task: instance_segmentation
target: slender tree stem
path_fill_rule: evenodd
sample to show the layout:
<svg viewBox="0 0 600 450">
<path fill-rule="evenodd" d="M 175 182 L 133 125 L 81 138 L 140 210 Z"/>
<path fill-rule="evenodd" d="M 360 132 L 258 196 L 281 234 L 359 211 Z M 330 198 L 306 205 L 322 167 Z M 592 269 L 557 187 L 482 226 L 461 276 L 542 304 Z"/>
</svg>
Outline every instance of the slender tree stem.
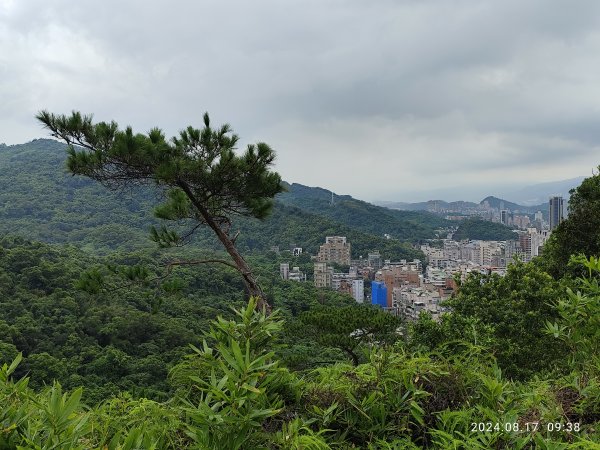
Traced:
<svg viewBox="0 0 600 450">
<path fill-rule="evenodd" d="M 234 262 L 234 266 L 241 274 L 250 296 L 257 297 L 257 303 L 256 307 L 260 310 L 265 309 L 267 313 L 271 313 L 271 307 L 268 303 L 262 290 L 254 278 L 250 268 L 246 262 L 238 251 L 233 242 L 229 237 L 213 219 L 211 215 L 196 197 L 188 185 L 181 180 L 176 183 L 183 191 L 202 216 L 207 225 L 213 230 Z"/>
</svg>

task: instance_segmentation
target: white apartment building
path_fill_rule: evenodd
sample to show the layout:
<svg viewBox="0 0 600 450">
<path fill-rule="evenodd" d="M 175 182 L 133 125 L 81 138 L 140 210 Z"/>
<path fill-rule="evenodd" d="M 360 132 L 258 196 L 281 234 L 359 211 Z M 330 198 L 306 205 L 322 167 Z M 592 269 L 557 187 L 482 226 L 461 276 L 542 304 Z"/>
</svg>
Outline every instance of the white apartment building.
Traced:
<svg viewBox="0 0 600 450">
<path fill-rule="evenodd" d="M 364 283 L 363 279 L 353 279 L 352 282 L 352 295 L 355 300 L 359 303 L 363 303 L 364 301 Z"/>
</svg>

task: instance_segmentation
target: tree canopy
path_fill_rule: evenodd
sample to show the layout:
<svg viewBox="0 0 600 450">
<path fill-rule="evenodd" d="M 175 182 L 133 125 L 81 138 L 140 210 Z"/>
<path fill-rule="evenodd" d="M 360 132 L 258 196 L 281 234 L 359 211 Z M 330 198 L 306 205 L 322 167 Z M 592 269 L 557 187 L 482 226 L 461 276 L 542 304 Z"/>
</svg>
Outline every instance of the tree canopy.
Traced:
<svg viewBox="0 0 600 450">
<path fill-rule="evenodd" d="M 484 220 L 477 218 L 470 218 L 462 221 L 453 236 L 453 240 L 461 240 L 465 239 L 476 240 L 514 240 L 518 239 L 518 235 L 505 225 Z"/>
<path fill-rule="evenodd" d="M 258 307 L 268 307 L 263 294 L 248 265 L 235 246 L 235 236 L 231 236 L 232 216 L 239 215 L 264 219 L 269 213 L 273 203 L 273 197 L 284 189 L 280 176 L 270 169 L 275 157 L 274 151 L 264 142 L 250 145 L 241 156 L 234 152 L 239 139 L 227 124 L 213 130 L 208 114 L 204 113 L 204 128 L 198 129 L 190 126 L 168 141 L 160 129 L 154 128 L 146 134 L 134 133 L 130 126 L 121 131 L 115 121 L 93 123 L 92 116 L 74 112 L 69 116 L 42 111 L 36 116 L 53 135 L 69 144 L 68 168 L 71 173 L 86 176 L 112 188 L 138 184 L 156 184 L 166 190 L 166 201 L 155 209 L 155 215 L 162 219 L 174 221 L 191 221 L 191 230 L 183 237 L 164 227 L 152 231 L 152 238 L 163 246 L 180 243 L 200 226 L 208 226 L 216 235 L 234 262 L 220 261 L 237 269 L 242 276 L 249 294 L 259 298 Z"/>
<path fill-rule="evenodd" d="M 569 202 L 569 216 L 553 230 L 549 240 L 545 245 L 543 251 L 542 263 L 553 276 L 560 277 L 566 273 L 570 255 L 583 254 L 587 257 L 600 255 L 600 172 L 583 180 L 580 186 L 570 191 L 571 195 Z"/>
<path fill-rule="evenodd" d="M 368 305 L 350 305 L 341 307 L 329 306 L 322 306 L 314 308 L 302 314 L 301 319 L 303 326 L 303 331 L 307 334 L 314 337 L 321 345 L 338 348 L 346 353 L 351 359 L 355 366 L 359 364 L 357 349 L 360 345 L 368 342 L 387 343 L 393 342 L 399 338 L 396 331 L 400 324 L 400 319 L 374 306 Z"/>
</svg>

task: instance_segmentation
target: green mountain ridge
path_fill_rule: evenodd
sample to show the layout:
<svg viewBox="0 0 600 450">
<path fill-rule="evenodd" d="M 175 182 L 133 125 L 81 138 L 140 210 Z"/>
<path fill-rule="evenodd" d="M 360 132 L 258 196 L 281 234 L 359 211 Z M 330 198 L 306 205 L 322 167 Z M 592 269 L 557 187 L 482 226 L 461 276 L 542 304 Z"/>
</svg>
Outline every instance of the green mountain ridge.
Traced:
<svg viewBox="0 0 600 450">
<path fill-rule="evenodd" d="M 347 195 L 338 195 L 321 188 L 310 187 L 295 183 L 288 186 L 288 192 L 278 195 L 277 199 L 284 204 L 297 207 L 312 213 L 324 216 L 328 218 L 379 236 L 387 234 L 394 238 L 406 241 L 416 241 L 433 237 L 437 228 L 446 227 L 452 224 L 448 221 L 428 212 L 400 211 L 374 205 L 364 201 L 355 199 Z"/>
<path fill-rule="evenodd" d="M 26 144 L 3 147 L 0 151 L 0 190 L 0 233 L 19 234 L 27 238 L 52 243 L 71 243 L 92 251 L 106 254 L 116 249 L 128 251 L 155 246 L 148 238 L 148 230 L 151 225 L 159 226 L 160 222 L 151 213 L 163 194 L 159 191 L 134 185 L 129 190 L 111 191 L 88 179 L 69 175 L 65 169 L 66 145 L 53 140 L 39 139 Z M 235 218 L 234 226 L 240 233 L 238 244 L 242 250 L 265 251 L 276 245 L 286 248 L 299 245 L 314 253 L 326 235 L 347 235 L 353 244 L 354 252 L 357 256 L 376 249 L 388 253 L 390 258 L 411 259 L 423 255 L 406 243 L 433 237 L 434 229 L 445 222 L 432 215 L 397 212 L 356 200 L 349 196 L 335 196 L 337 202 L 332 209 L 324 198 L 331 194 L 322 189 L 293 184 L 288 191 L 276 199 L 273 214 L 263 222 L 242 217 Z M 201 248 L 220 249 L 219 245 L 207 229 L 197 233 L 196 242 Z M 398 240 L 384 239 L 385 232 Z"/>
</svg>

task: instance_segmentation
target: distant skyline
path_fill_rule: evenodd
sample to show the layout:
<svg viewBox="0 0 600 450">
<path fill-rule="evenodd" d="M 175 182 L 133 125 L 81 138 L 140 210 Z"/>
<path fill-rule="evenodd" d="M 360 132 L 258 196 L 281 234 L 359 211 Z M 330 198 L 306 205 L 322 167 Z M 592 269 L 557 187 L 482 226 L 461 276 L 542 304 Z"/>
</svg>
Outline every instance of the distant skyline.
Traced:
<svg viewBox="0 0 600 450">
<path fill-rule="evenodd" d="M 479 200 L 523 186 L 590 175 L 600 162 L 600 2 L 587 0 L 571 3 L 555 0 L 513 1 L 419 0 L 364 2 L 356 0 L 306 1 L 119 1 L 88 2 L 0 0 L 0 143 L 17 144 L 48 135 L 33 118 L 41 108 L 63 114 L 75 109 L 144 132 L 157 125 L 170 137 L 188 125 L 200 126 L 202 114 L 208 110 L 214 124 L 230 123 L 244 145 L 258 141 L 268 142 L 277 152 L 276 169 L 286 181 L 321 187 L 368 201 Z"/>
</svg>

